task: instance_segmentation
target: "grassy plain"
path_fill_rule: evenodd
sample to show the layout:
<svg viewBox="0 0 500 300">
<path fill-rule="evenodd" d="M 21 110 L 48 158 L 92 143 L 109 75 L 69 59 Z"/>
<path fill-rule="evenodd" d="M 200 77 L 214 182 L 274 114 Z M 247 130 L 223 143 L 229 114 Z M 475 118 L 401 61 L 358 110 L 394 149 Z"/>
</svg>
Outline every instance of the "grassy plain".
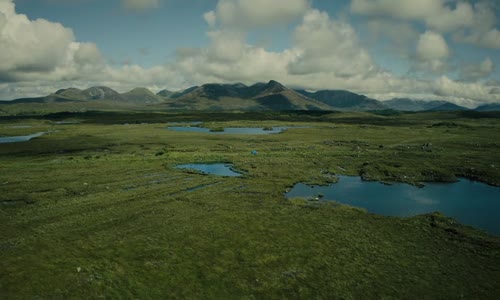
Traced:
<svg viewBox="0 0 500 300">
<path fill-rule="evenodd" d="M 438 213 L 407 218 L 383 217 L 331 202 L 313 206 L 304 201 L 287 201 L 282 194 L 297 182 L 321 184 L 336 181 L 335 174 L 359 175 L 366 179 L 417 184 L 428 181 L 454 181 L 458 175 L 500 186 L 500 115 L 496 113 L 446 112 L 438 113 L 395 114 L 296 112 L 268 113 L 134 113 L 91 112 L 82 114 L 57 114 L 33 117 L 3 117 L 0 121 L 0 136 L 22 135 L 43 131 L 50 133 L 25 143 L 0 144 L 0 297 L 4 299 L 61 298 L 314 298 L 319 299 L 346 298 L 500 298 L 500 239 L 457 223 Z M 206 133 L 177 132 L 166 130 L 168 122 L 203 121 L 206 128 L 300 126 L 274 135 L 217 135 Z M 230 162 L 245 175 L 237 178 L 210 176 L 173 168 L 178 164 L 195 162 Z M 59 120 L 79 120 L 79 124 L 56 125 Z"/>
</svg>

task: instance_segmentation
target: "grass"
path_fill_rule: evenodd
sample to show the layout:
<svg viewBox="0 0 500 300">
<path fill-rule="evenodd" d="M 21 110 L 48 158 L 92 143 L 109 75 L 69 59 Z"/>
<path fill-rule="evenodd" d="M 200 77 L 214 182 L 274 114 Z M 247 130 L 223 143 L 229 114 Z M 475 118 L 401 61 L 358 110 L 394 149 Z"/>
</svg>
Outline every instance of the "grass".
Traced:
<svg viewBox="0 0 500 300">
<path fill-rule="evenodd" d="M 322 184 L 335 181 L 331 174 L 359 175 L 372 180 L 418 183 L 428 181 L 450 181 L 462 176 L 499 186 L 500 145 L 491 138 L 500 135 L 500 121 L 496 115 L 449 113 L 406 114 L 333 113 L 327 114 L 298 112 L 236 113 L 94 113 L 0 118 L 0 135 L 17 135 L 46 131 L 50 133 L 26 143 L 0 144 L 0 297 L 6 299 L 43 298 L 436 298 L 499 298 L 500 291 L 500 239 L 461 225 L 438 213 L 407 218 L 384 217 L 366 213 L 362 210 L 334 203 L 321 204 L 301 199 L 285 200 L 283 193 L 297 182 Z M 291 128 L 282 134 L 260 135 L 213 135 L 206 133 L 176 132 L 163 129 L 168 121 L 205 121 L 209 128 L 240 127 L 267 127 L 307 125 L 307 128 Z M 173 168 L 179 163 L 229 162 L 244 173 L 243 177 L 234 178 L 203 175 Z M 81 124 L 56 125 L 52 121 L 67 118 L 80 120 Z M 432 143 L 431 151 L 422 145 Z"/>
</svg>

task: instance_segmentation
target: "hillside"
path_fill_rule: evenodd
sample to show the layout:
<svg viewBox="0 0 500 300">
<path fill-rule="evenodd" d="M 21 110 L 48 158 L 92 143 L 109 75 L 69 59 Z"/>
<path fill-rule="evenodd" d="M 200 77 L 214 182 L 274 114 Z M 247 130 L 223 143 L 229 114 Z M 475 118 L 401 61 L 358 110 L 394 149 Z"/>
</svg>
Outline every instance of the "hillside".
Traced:
<svg viewBox="0 0 500 300">
<path fill-rule="evenodd" d="M 293 90 L 274 80 L 265 83 L 261 82 L 248 86 L 242 83 L 233 83 L 229 84 L 211 83 L 191 87 L 178 91 L 164 89 L 155 94 L 147 88 L 136 88 L 124 93 L 120 93 L 106 86 L 96 86 L 84 90 L 76 88 L 61 89 L 47 96 L 17 99 L 10 101 L 0 101 L 0 110 L 3 115 L 42 111 L 47 112 L 97 110 L 101 109 L 132 110 L 239 110 L 253 111 L 270 110 L 276 111 L 289 110 L 359 111 L 393 110 L 402 111 L 442 111 L 467 110 L 469 109 L 443 100 L 432 100 L 428 101 L 405 98 L 397 98 L 385 101 L 381 101 L 359 94 L 344 90 L 321 90 L 312 92 L 301 89 Z M 476 107 L 476 111 L 491 111 L 500 110 L 500 104 L 491 103 Z"/>
<path fill-rule="evenodd" d="M 128 103 L 141 105 L 146 104 L 155 104 L 164 101 L 162 97 L 157 95 L 153 93 L 149 90 L 145 88 L 136 88 L 126 93 L 120 95 L 121 101 L 128 102 Z"/>
<path fill-rule="evenodd" d="M 406 111 L 437 111 L 460 110 L 467 110 L 467 108 L 445 101 L 441 100 L 419 100 L 404 98 L 397 98 L 389 100 L 382 102 L 390 108 L 395 110 Z"/>
<path fill-rule="evenodd" d="M 474 109 L 477 111 L 500 111 L 500 104 L 494 103 L 489 103 L 491 104 L 487 104 L 479 106 L 476 108 Z"/>
<path fill-rule="evenodd" d="M 369 110 L 381 110 L 389 108 L 381 102 L 377 100 L 366 97 L 366 96 L 357 94 L 352 92 L 341 90 L 322 90 L 315 92 L 310 92 L 303 90 L 297 90 L 295 91 L 309 98 L 311 98 L 326 104 L 335 109 L 342 110 L 352 110 L 356 111 L 360 110 L 364 111 Z"/>
<path fill-rule="evenodd" d="M 431 101 L 418 100 L 405 98 L 397 98 L 389 100 L 382 102 L 390 108 L 395 110 L 406 111 L 423 111 L 432 109 L 437 107 L 446 103 L 446 101 L 437 100 Z"/>
<path fill-rule="evenodd" d="M 223 110 L 232 109 L 255 110 L 332 110 L 332 107 L 320 102 L 302 95 L 286 87 L 278 82 L 272 80 L 267 83 L 257 83 L 251 86 L 247 86 L 241 83 L 231 84 L 207 84 L 182 91 L 180 97 L 173 93 L 162 106 L 168 106 L 172 108 L 181 109 Z"/>
</svg>

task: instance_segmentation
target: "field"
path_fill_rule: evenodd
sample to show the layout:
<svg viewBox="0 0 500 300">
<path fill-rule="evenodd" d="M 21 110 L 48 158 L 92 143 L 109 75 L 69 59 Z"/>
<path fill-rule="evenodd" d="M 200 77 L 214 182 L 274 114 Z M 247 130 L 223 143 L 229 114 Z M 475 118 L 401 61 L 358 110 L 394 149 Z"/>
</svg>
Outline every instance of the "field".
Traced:
<svg viewBox="0 0 500 300">
<path fill-rule="evenodd" d="M 285 200 L 284 193 L 296 183 L 324 184 L 335 182 L 337 174 L 362 176 L 366 180 L 420 184 L 431 181 L 450 182 L 461 176 L 500 187 L 500 113 L 454 112 L 396 114 L 299 112 L 221 113 L 88 112 L 84 113 L 59 113 L 42 116 L 0 118 L 0 136 L 15 136 L 47 131 L 47 135 L 22 143 L 0 144 L 0 299 L 66 298 L 303 298 L 307 299 L 358 298 L 441 298 L 492 299 L 500 297 L 500 238 L 457 223 L 439 213 L 406 218 L 384 217 L 333 202 L 310 203 L 304 199 Z M 207 128 L 298 126 L 280 134 L 264 135 L 222 135 L 167 131 L 168 122 L 202 121 Z M 242 177 L 219 177 L 174 168 L 179 164 L 195 162 L 227 162 L 243 173 Z M 56 124 L 64 120 L 79 121 L 75 124 Z"/>
</svg>

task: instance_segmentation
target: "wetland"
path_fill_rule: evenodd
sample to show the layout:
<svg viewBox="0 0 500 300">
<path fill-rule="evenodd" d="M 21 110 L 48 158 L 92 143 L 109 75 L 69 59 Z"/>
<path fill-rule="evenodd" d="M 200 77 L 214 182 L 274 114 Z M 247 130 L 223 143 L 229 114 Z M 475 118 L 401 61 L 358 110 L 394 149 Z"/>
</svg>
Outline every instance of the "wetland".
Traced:
<svg viewBox="0 0 500 300">
<path fill-rule="evenodd" d="M 3 298 L 161 298 L 168 294 L 171 298 L 443 298 L 498 298 L 500 294 L 500 239 L 492 229 L 486 232 L 443 206 L 460 207 L 466 202 L 474 206 L 465 208 L 478 219 L 492 220 L 481 212 L 473 213 L 475 206 L 486 206 L 480 196 L 491 190 L 497 196 L 500 183 L 500 143 L 491 137 L 500 137 L 500 115 L 496 113 L 445 112 L 382 114 L 374 113 L 298 112 L 215 112 L 93 112 L 1 117 L 0 136 L 24 136 L 37 132 L 52 132 L 24 142 L 0 144 L 0 294 Z M 164 130 L 173 122 L 194 122 L 202 122 L 205 128 L 290 128 L 279 134 L 213 134 Z M 208 170 L 178 169 L 180 164 L 228 164 L 243 176 L 221 176 L 202 174 Z M 331 193 L 326 188 L 339 180 L 337 184 L 368 185 L 369 190 L 345 188 L 344 194 Z M 286 193 L 298 182 L 317 187 L 286 198 Z M 383 198 L 385 207 L 395 211 L 381 212 L 359 204 L 376 202 Z M 492 197 L 485 208 L 495 217 L 498 197 Z M 420 202 L 407 195 L 411 193 L 426 192 Z M 324 197 L 319 201 L 306 201 L 321 192 Z M 63 120 L 79 120 L 79 123 L 58 125 Z M 381 182 L 392 183 L 385 192 Z M 414 186 L 425 183 L 423 190 Z"/>
</svg>

